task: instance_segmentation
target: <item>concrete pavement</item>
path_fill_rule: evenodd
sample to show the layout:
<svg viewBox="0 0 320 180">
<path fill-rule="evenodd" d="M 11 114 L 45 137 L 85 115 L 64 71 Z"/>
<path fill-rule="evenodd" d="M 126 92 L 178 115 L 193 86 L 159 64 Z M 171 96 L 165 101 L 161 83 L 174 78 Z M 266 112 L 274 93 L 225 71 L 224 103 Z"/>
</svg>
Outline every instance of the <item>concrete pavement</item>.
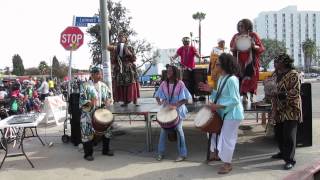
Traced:
<svg viewBox="0 0 320 180">
<path fill-rule="evenodd" d="M 119 125 L 128 132 L 124 135 L 115 137 L 112 142 L 112 146 L 115 151 L 115 157 L 106 157 L 101 155 L 101 146 L 95 147 L 95 161 L 89 162 L 83 160 L 82 155 L 78 148 L 68 144 L 63 144 L 60 139 L 62 134 L 62 127 L 44 128 L 40 128 L 40 133 L 47 142 L 55 142 L 53 147 L 42 147 L 39 141 L 35 138 L 26 140 L 25 145 L 25 149 L 35 166 L 33 170 L 25 159 L 21 157 L 7 159 L 3 167 L 0 171 L 0 179 L 12 180 L 19 179 L 29 180 L 70 179 L 131 179 L 148 180 L 155 179 L 159 180 L 184 179 L 229 179 L 246 180 L 281 179 L 295 172 L 320 161 L 319 155 L 320 151 L 318 142 L 320 134 L 317 130 L 320 126 L 320 119 L 314 119 L 314 137 L 314 146 L 305 148 L 298 148 L 296 155 L 297 162 L 296 166 L 293 170 L 287 171 L 282 170 L 283 161 L 271 160 L 270 156 L 277 151 L 276 145 L 271 137 L 265 135 L 264 129 L 261 125 L 251 122 L 252 129 L 246 130 L 239 130 L 239 138 L 234 157 L 234 169 L 229 175 L 219 175 L 216 173 L 221 163 L 215 162 L 208 165 L 204 163 L 206 146 L 206 136 L 193 127 L 193 121 L 186 121 L 184 125 L 189 155 L 187 161 L 179 163 L 174 163 L 173 161 L 177 155 L 175 143 L 168 143 L 167 154 L 166 159 L 160 163 L 155 160 L 155 152 L 145 152 L 145 143 L 144 122 L 134 122 L 130 125 L 128 121 L 119 121 Z M 153 147 L 156 148 L 159 132 L 159 127 L 155 121 L 153 124 Z M 4 152 L 0 151 L 1 159 Z"/>
</svg>

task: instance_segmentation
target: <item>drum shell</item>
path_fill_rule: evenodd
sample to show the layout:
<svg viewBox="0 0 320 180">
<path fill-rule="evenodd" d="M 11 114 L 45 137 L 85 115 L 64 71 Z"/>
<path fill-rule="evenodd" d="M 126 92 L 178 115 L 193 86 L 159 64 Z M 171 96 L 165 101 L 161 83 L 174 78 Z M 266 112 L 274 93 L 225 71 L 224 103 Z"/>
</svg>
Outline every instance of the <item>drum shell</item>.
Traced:
<svg viewBox="0 0 320 180">
<path fill-rule="evenodd" d="M 93 113 L 92 118 L 92 126 L 97 134 L 104 134 L 104 133 L 110 126 L 113 122 L 113 120 L 109 122 L 102 122 L 96 119 L 95 117 L 95 113 Z"/>
<path fill-rule="evenodd" d="M 171 129 L 176 127 L 179 122 L 179 117 L 176 118 L 169 122 L 165 123 L 162 122 L 157 119 L 157 121 L 162 128 L 167 129 Z"/>
<path fill-rule="evenodd" d="M 217 112 L 213 112 L 210 119 L 202 126 L 200 127 L 196 127 L 198 128 L 202 131 L 204 132 L 211 133 L 218 133 L 218 135 L 221 131 L 221 127 L 222 129 L 223 122 L 221 118 Z"/>
</svg>

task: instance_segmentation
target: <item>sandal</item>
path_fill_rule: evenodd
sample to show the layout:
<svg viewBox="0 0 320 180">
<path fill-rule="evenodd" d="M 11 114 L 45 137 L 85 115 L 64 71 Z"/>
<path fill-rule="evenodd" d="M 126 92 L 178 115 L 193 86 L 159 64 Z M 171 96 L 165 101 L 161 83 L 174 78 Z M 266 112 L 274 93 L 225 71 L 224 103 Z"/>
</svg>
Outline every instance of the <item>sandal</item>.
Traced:
<svg viewBox="0 0 320 180">
<path fill-rule="evenodd" d="M 208 158 L 207 162 L 216 161 L 221 161 L 221 160 L 217 154 L 215 153 L 211 153 L 211 155 L 209 159 Z"/>
<path fill-rule="evenodd" d="M 228 174 L 231 170 L 232 172 L 232 166 L 230 165 L 224 165 L 219 169 L 218 174 Z"/>
</svg>

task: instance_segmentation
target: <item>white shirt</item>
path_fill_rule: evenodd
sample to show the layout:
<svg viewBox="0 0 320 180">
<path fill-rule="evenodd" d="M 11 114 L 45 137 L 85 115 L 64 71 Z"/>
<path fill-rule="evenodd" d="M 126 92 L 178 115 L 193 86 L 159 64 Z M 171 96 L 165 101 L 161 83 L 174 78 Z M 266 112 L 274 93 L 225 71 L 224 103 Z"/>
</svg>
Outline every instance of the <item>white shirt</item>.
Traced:
<svg viewBox="0 0 320 180">
<path fill-rule="evenodd" d="M 38 90 L 41 94 L 48 94 L 49 92 L 49 86 L 47 82 L 45 81 L 44 80 Z"/>
<path fill-rule="evenodd" d="M 6 91 L 0 91 L 0 99 L 2 100 L 3 99 L 8 95 Z"/>
</svg>

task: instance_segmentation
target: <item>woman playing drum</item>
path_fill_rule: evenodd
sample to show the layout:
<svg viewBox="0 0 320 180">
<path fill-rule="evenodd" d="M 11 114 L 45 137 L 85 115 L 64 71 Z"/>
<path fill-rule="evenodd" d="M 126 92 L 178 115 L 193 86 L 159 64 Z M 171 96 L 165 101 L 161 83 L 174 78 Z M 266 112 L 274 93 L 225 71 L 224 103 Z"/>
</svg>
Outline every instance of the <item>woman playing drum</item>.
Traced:
<svg viewBox="0 0 320 180">
<path fill-rule="evenodd" d="M 230 54 L 223 53 L 219 57 L 218 63 L 216 65 L 221 73 L 221 75 L 218 81 L 217 90 L 212 90 L 211 100 L 217 102 L 216 104 L 212 103 L 211 106 L 211 110 L 217 112 L 223 120 L 223 125 L 220 134 L 213 133 L 211 140 L 211 147 L 210 149 L 213 154 L 212 160 L 221 160 L 225 163 L 220 169 L 218 173 L 221 174 L 225 174 L 231 171 L 232 169 L 231 163 L 233 154 L 237 140 L 238 126 L 239 128 L 240 123 L 244 118 L 244 112 L 242 104 L 240 99 L 239 88 L 239 79 L 235 76 L 238 72 L 239 68 L 235 58 Z M 204 91 L 210 91 L 211 89 L 208 84 L 201 83 L 200 88 Z M 216 93 L 219 92 L 220 96 Z M 214 99 L 218 96 L 217 100 Z"/>
<path fill-rule="evenodd" d="M 179 76 L 177 67 L 173 66 L 169 66 L 167 72 L 167 79 L 161 83 L 161 84 L 155 95 L 156 98 L 159 105 L 163 105 L 163 107 L 168 107 L 171 109 L 176 109 L 178 113 L 179 122 L 174 129 L 176 130 L 178 139 L 177 144 L 179 155 L 175 162 L 184 161 L 187 155 L 187 151 L 184 134 L 182 126 L 182 121 L 186 118 L 187 110 L 185 103 L 189 102 L 187 100 L 192 98 L 188 90 L 182 81 L 178 79 Z M 159 142 L 158 147 L 158 155 L 157 160 L 162 160 L 165 152 L 165 146 L 167 137 L 167 133 L 168 133 L 166 129 L 162 128 L 160 134 Z"/>
<path fill-rule="evenodd" d="M 239 79 L 240 77 L 240 92 L 243 97 L 243 102 L 246 103 L 248 102 L 248 98 L 247 94 L 250 93 L 251 102 L 253 102 L 253 96 L 257 91 L 257 84 L 259 77 L 260 61 L 260 57 L 262 53 L 263 53 L 265 49 L 259 36 L 253 31 L 253 27 L 252 22 L 248 19 L 243 19 L 237 23 L 237 27 L 238 33 L 234 35 L 231 41 L 230 46 L 233 55 L 237 58 L 240 68 Z"/>
</svg>

